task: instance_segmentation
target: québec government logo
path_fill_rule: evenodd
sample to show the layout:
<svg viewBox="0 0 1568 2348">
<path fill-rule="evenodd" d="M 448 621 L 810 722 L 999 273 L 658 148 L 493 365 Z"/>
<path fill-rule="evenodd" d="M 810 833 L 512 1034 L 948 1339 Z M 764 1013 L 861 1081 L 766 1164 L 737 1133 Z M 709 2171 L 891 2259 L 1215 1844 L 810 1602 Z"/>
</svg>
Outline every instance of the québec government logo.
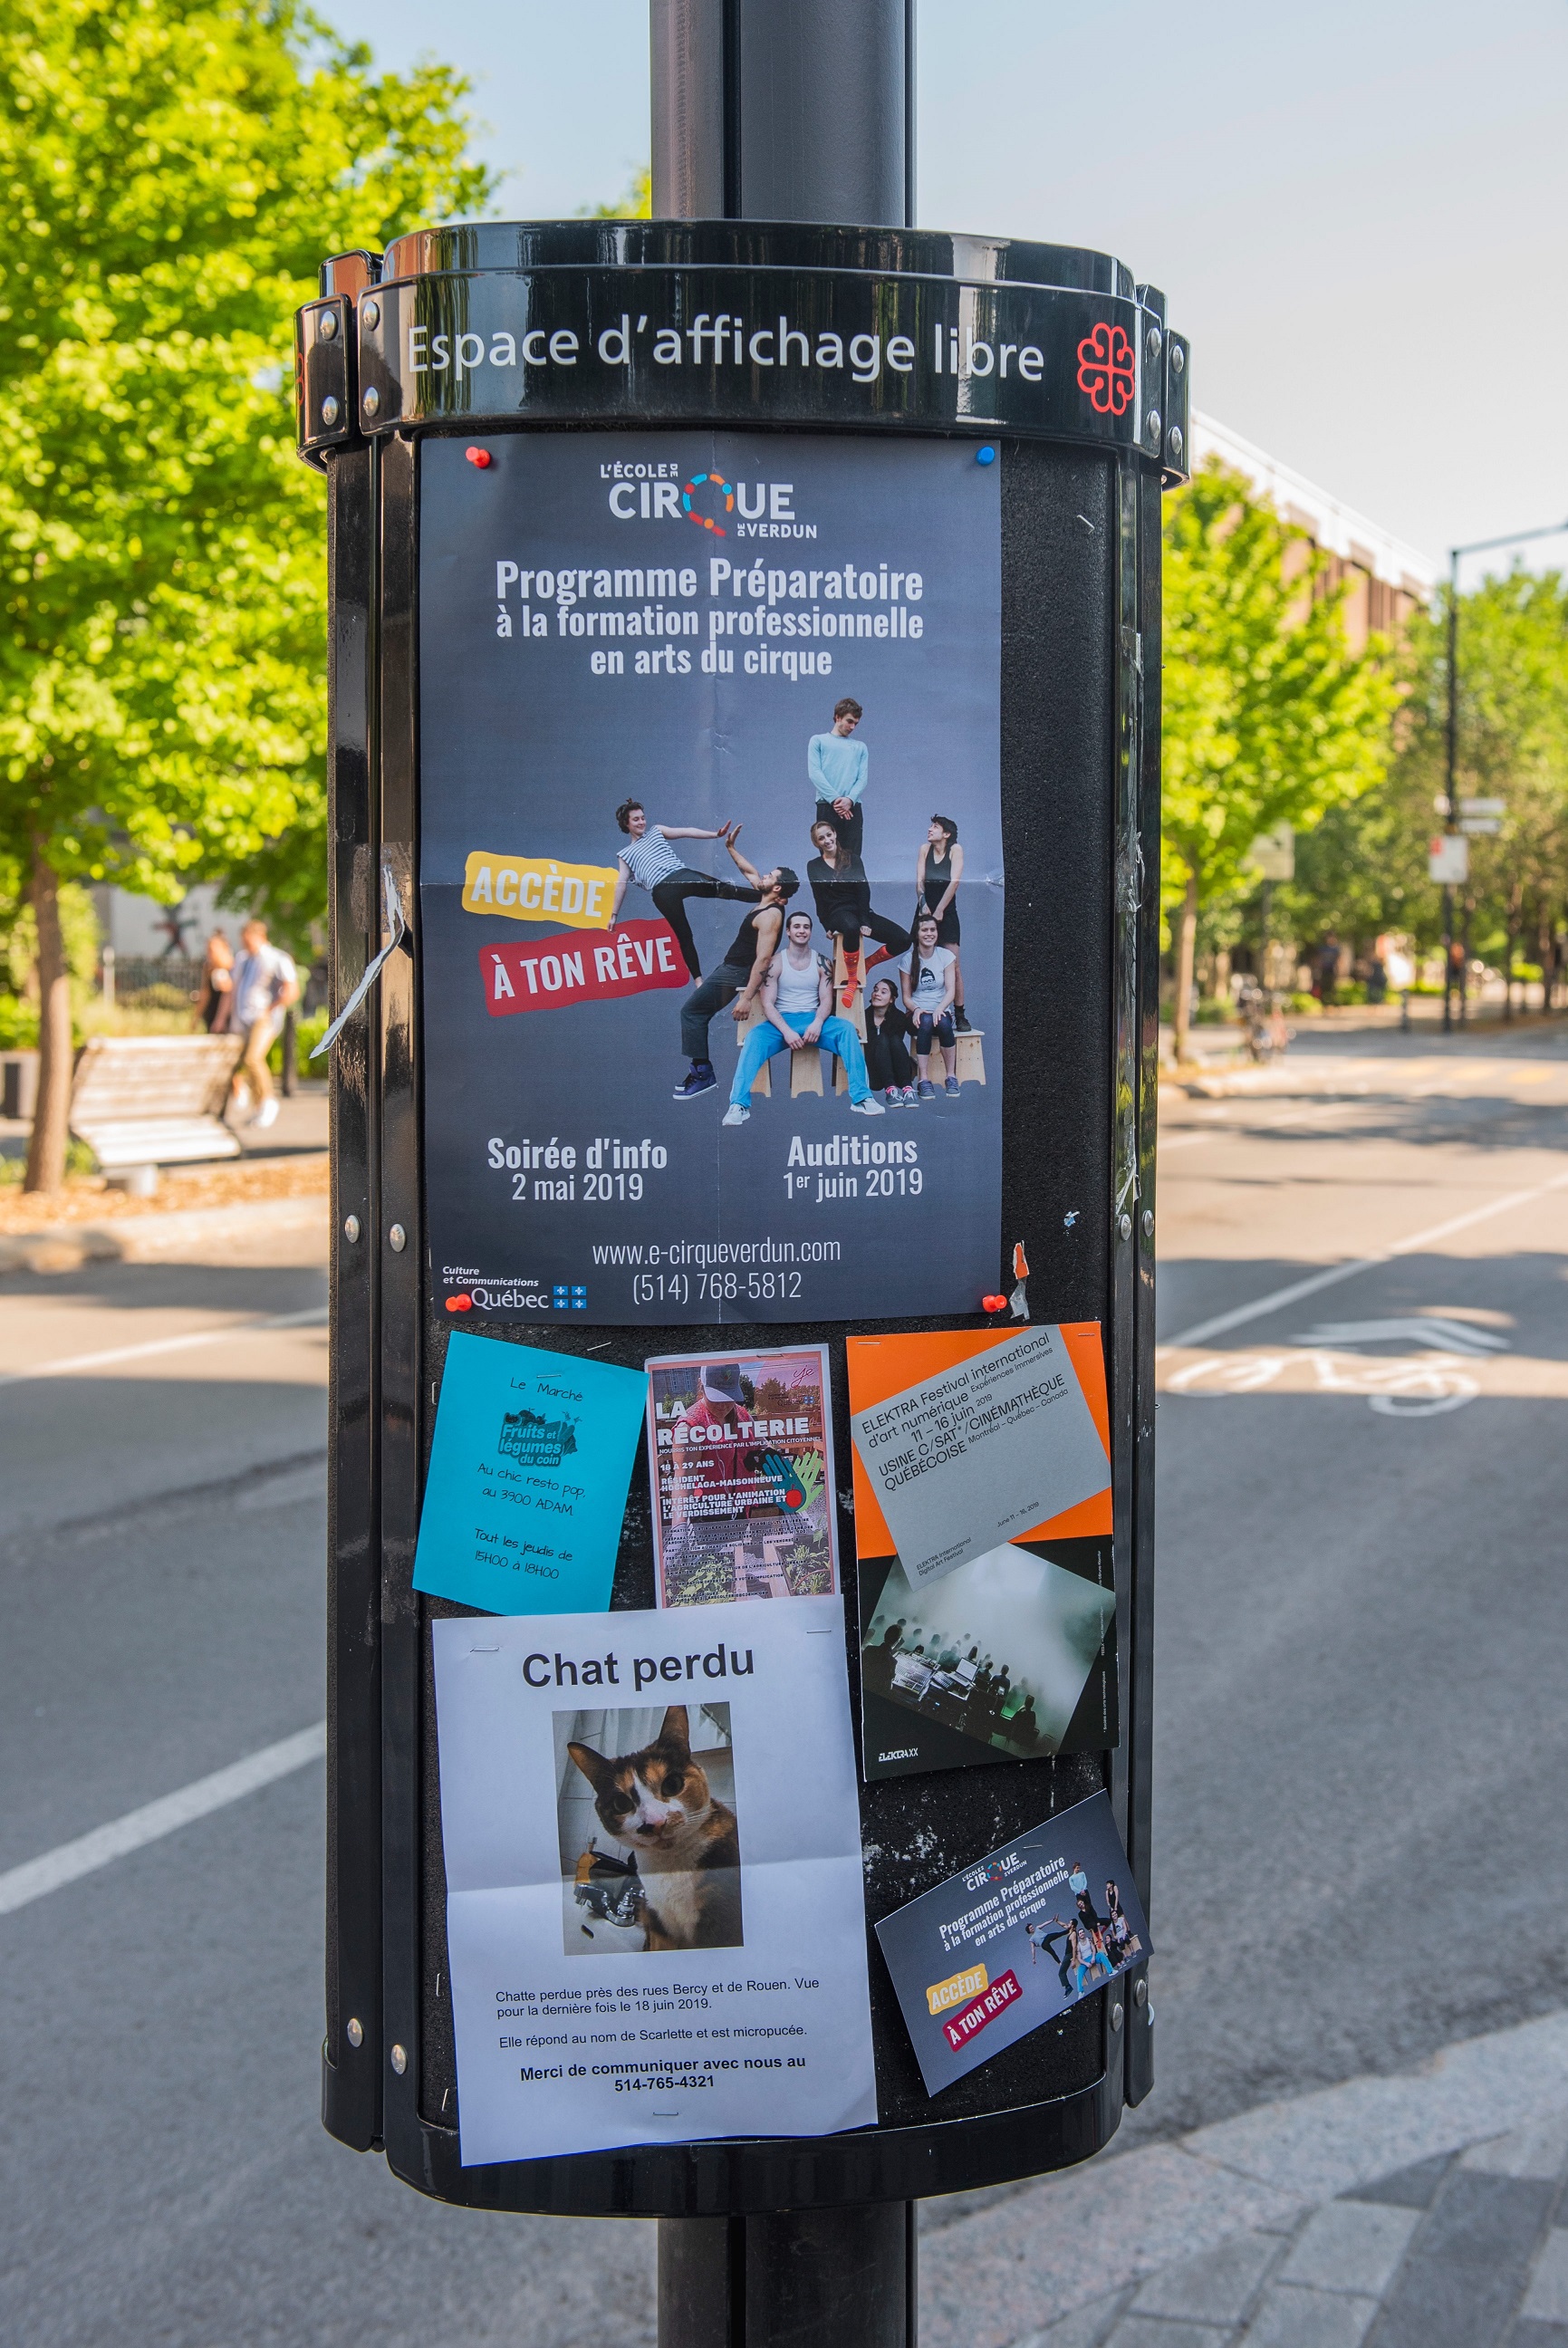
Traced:
<svg viewBox="0 0 1568 2348">
<path fill-rule="evenodd" d="M 1078 385 L 1088 396 L 1096 413 L 1120 417 L 1132 402 L 1136 388 L 1135 353 L 1129 338 L 1121 326 L 1101 321 L 1078 344 Z"/>
</svg>

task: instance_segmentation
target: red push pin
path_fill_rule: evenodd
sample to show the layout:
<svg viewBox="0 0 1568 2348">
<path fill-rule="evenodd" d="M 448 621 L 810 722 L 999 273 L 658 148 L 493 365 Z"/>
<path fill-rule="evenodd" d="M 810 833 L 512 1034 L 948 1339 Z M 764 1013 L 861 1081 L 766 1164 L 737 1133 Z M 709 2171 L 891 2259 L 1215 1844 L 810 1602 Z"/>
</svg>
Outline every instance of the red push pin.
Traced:
<svg viewBox="0 0 1568 2348">
<path fill-rule="evenodd" d="M 996 1313 L 1006 1309 L 1008 1300 L 1005 1294 L 987 1294 L 982 1298 L 982 1309 L 988 1313 Z"/>
<path fill-rule="evenodd" d="M 446 1309 L 450 1313 L 458 1313 L 472 1311 L 472 1297 L 466 1293 L 459 1293 L 446 1300 Z"/>
<path fill-rule="evenodd" d="M 479 447 L 469 447 L 465 452 L 467 460 L 480 469 L 489 469 L 492 461 L 491 454 L 488 450 Z"/>
</svg>

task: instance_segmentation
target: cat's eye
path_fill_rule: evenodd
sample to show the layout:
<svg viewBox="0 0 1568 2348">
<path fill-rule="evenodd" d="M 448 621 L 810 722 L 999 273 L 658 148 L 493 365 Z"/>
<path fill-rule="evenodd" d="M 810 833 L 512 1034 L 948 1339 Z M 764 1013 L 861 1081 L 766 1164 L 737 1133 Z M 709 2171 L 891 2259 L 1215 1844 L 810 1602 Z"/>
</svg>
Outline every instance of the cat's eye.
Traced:
<svg viewBox="0 0 1568 2348">
<path fill-rule="evenodd" d="M 676 1769 L 666 1773 L 664 1782 L 663 1791 L 666 1797 L 672 1797 L 680 1794 L 684 1787 L 685 1779 L 683 1771 Z"/>
</svg>

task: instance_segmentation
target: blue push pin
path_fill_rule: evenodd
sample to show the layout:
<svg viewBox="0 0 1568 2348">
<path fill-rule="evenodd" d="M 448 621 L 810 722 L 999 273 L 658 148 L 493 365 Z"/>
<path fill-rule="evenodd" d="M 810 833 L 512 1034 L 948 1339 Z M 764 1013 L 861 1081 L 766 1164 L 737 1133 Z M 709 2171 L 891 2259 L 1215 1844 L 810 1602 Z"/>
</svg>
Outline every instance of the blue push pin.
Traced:
<svg viewBox="0 0 1568 2348">
<path fill-rule="evenodd" d="M 992 446 L 984 446 L 976 451 L 976 462 L 982 466 L 989 466 L 995 461 L 996 451 Z"/>
</svg>

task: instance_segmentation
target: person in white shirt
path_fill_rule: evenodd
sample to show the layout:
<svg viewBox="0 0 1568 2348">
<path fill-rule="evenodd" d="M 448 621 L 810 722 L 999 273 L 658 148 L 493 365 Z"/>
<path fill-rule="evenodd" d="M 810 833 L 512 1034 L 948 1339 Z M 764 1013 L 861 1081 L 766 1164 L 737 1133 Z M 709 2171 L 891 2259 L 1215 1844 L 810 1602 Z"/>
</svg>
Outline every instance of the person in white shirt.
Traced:
<svg viewBox="0 0 1568 2348">
<path fill-rule="evenodd" d="M 774 958 L 762 994 L 765 1019 L 748 1034 L 741 1053 L 724 1125 L 736 1127 L 748 1121 L 751 1086 L 765 1061 L 778 1052 L 821 1043 L 843 1060 L 853 1112 L 867 1116 L 885 1115 L 882 1103 L 872 1097 L 859 1035 L 848 1022 L 831 1014 L 831 983 L 811 943 L 812 918 L 800 911 L 787 918 L 785 950 Z"/>
<path fill-rule="evenodd" d="M 674 839 L 729 839 L 734 827 L 727 823 L 716 829 L 649 823 L 643 803 L 628 798 L 615 810 L 617 824 L 629 843 L 620 851 L 610 926 L 616 925 L 628 883 L 642 885 L 674 932 L 692 979 L 700 980 L 703 974 L 685 908 L 685 900 L 692 895 L 751 901 L 756 894 L 750 888 L 720 880 L 686 866 L 667 843 Z"/>
<path fill-rule="evenodd" d="M 939 923 L 929 912 L 917 921 L 914 945 L 898 962 L 903 1006 L 913 1028 L 913 1045 L 919 1071 L 918 1097 L 922 1101 L 935 1097 L 935 1088 L 928 1069 L 933 1049 L 939 1045 L 945 1075 L 944 1092 L 956 1098 L 960 1090 L 955 1075 L 955 1039 L 952 1008 L 954 997 L 956 956 L 937 943 Z"/>
<path fill-rule="evenodd" d="M 269 943 L 266 922 L 253 917 L 241 931 L 242 954 L 233 968 L 228 1032 L 243 1036 L 242 1056 L 234 1071 L 232 1089 L 235 1099 L 253 1097 L 256 1105 L 250 1122 L 263 1129 L 274 1122 L 279 1111 L 267 1063 L 269 1051 L 283 1025 L 284 1010 L 299 998 L 296 968 L 290 955 Z"/>
</svg>

